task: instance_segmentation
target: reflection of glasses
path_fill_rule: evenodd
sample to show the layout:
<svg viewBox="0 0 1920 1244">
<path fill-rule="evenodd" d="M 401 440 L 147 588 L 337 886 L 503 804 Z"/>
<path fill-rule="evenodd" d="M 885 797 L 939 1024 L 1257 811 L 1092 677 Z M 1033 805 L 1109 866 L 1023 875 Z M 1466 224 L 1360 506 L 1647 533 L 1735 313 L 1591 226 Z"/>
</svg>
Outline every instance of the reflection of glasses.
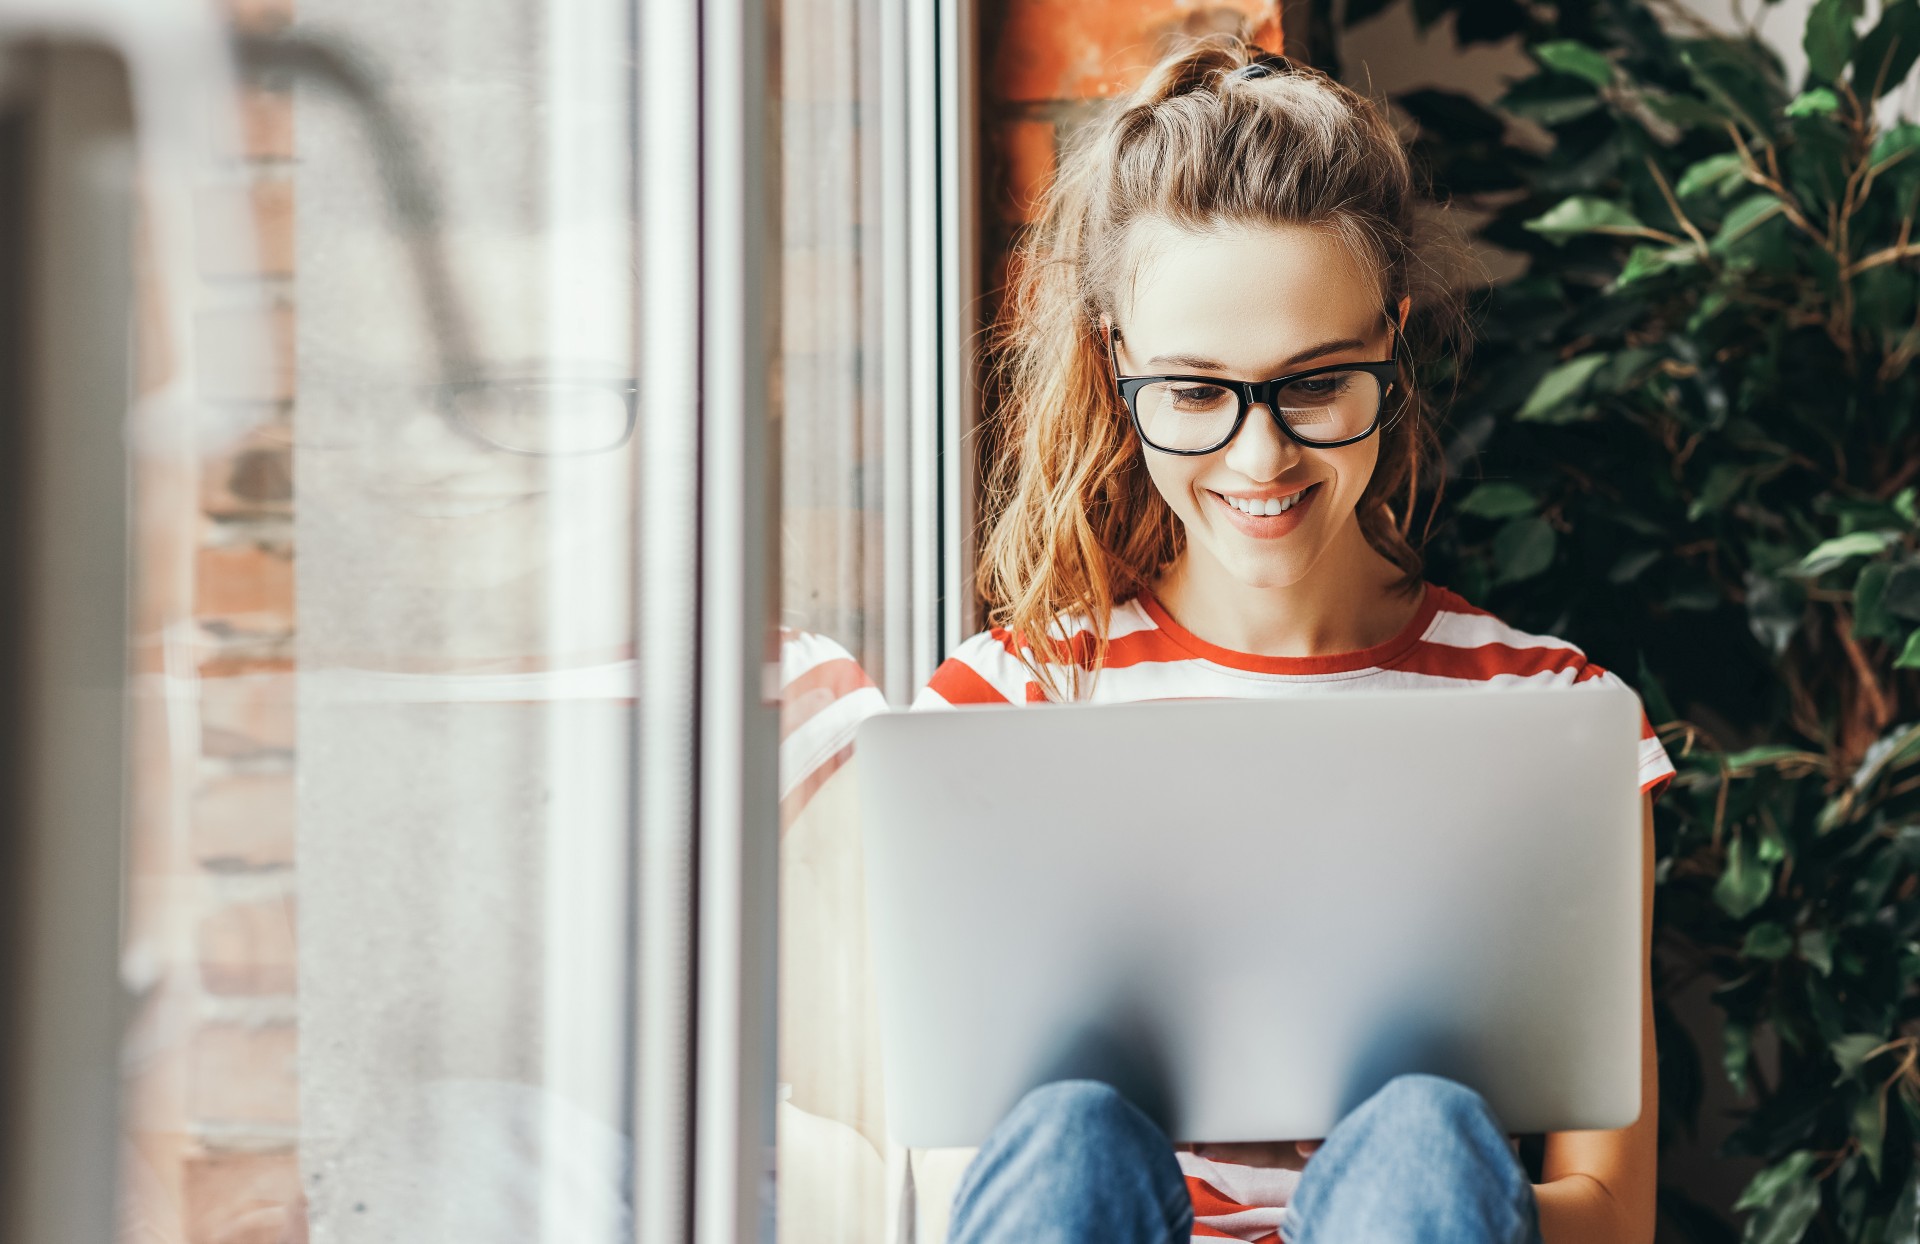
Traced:
<svg viewBox="0 0 1920 1244">
<path fill-rule="evenodd" d="M 453 426 L 486 445 L 512 453 L 534 456 L 573 456 L 605 452 L 623 445 L 631 435 L 636 419 L 638 381 L 628 378 L 475 379 L 433 386 L 441 411 Z"/>
<path fill-rule="evenodd" d="M 1117 331 L 1108 331 L 1108 345 L 1116 383 L 1142 443 L 1160 452 L 1189 456 L 1213 453 L 1233 441 L 1253 404 L 1265 404 L 1285 434 L 1300 444 L 1320 448 L 1348 445 L 1371 435 L 1379 425 L 1387 394 L 1393 390 L 1398 367 L 1399 333 L 1393 328 L 1392 360 L 1333 364 L 1259 382 L 1190 375 L 1120 376 L 1114 342 Z"/>
</svg>

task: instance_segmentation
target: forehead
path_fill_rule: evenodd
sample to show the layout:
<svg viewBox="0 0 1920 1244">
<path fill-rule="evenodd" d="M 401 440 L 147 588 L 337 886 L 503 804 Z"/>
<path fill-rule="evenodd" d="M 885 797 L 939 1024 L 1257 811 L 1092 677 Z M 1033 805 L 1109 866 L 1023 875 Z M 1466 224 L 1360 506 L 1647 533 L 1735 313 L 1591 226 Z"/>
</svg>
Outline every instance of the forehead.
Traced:
<svg viewBox="0 0 1920 1244">
<path fill-rule="evenodd" d="M 1130 232 L 1131 278 L 1118 293 L 1120 330 L 1135 354 L 1196 353 L 1252 369 L 1334 336 L 1358 336 L 1370 340 L 1385 327 L 1377 283 L 1367 277 L 1343 241 L 1330 230 L 1298 225 L 1224 225 L 1201 235 L 1161 221 L 1142 221 Z"/>
</svg>

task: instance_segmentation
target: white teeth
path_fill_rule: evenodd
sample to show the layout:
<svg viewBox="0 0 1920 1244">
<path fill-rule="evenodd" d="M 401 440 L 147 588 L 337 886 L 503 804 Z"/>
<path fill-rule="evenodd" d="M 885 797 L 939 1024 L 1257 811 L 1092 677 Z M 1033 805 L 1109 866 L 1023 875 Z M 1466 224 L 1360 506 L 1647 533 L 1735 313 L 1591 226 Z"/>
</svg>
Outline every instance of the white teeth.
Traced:
<svg viewBox="0 0 1920 1244">
<path fill-rule="evenodd" d="M 1293 507 L 1305 494 L 1305 489 L 1284 500 L 1274 498 L 1260 499 L 1246 499 L 1231 497 L 1220 494 L 1233 507 L 1252 516 L 1276 516 Z"/>
</svg>

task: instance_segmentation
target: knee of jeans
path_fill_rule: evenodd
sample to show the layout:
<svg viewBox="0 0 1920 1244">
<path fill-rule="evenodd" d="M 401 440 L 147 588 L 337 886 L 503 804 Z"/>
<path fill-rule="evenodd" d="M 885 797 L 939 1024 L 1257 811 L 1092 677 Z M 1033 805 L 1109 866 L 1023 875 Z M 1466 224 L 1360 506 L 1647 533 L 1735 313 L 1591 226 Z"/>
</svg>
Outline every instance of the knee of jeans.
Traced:
<svg viewBox="0 0 1920 1244">
<path fill-rule="evenodd" d="M 1378 1111 L 1391 1115 L 1403 1126 L 1426 1125 L 1451 1131 L 1469 1130 L 1478 1126 L 1498 1131 L 1490 1107 L 1479 1093 L 1456 1081 L 1432 1074 L 1403 1074 L 1392 1079 L 1371 1098 L 1368 1104 Z"/>
<path fill-rule="evenodd" d="M 1025 1117 L 1028 1122 L 1066 1133 L 1129 1131 L 1138 1128 L 1145 1120 L 1117 1089 L 1102 1081 L 1079 1079 L 1050 1082 L 1031 1090 L 1020 1100 L 1013 1113 Z"/>
</svg>

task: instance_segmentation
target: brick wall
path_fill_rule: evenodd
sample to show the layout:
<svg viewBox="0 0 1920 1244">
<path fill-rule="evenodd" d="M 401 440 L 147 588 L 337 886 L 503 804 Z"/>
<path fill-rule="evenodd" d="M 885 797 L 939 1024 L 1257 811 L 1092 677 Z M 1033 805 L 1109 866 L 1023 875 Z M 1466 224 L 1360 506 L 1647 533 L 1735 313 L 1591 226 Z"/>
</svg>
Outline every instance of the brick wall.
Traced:
<svg viewBox="0 0 1920 1244">
<path fill-rule="evenodd" d="M 1007 253 L 1019 227 L 1032 219 L 1036 193 L 1051 174 L 1064 137 L 1091 117 L 1102 103 L 1129 91 L 1176 36 L 1226 31 L 1242 33 L 1269 50 L 1281 51 L 1281 0 L 982 0 L 983 99 L 982 250 L 990 312 L 1007 280 Z"/>
<path fill-rule="evenodd" d="M 128 1043 L 124 1239 L 199 1244 L 264 1244 L 281 1239 L 282 1207 L 298 1199 L 295 971 L 292 472 L 293 160 L 292 97 L 285 83 L 259 82 L 245 88 L 237 132 L 215 141 L 185 197 L 190 233 L 171 238 L 192 248 L 185 290 L 162 288 L 166 266 L 145 262 L 139 275 L 139 392 L 177 422 L 136 458 L 135 756 L 127 972 L 143 990 Z M 230 22 L 267 31 L 292 20 L 291 0 L 227 0 Z M 143 227 L 142 246 L 160 245 L 150 217 Z"/>
</svg>

